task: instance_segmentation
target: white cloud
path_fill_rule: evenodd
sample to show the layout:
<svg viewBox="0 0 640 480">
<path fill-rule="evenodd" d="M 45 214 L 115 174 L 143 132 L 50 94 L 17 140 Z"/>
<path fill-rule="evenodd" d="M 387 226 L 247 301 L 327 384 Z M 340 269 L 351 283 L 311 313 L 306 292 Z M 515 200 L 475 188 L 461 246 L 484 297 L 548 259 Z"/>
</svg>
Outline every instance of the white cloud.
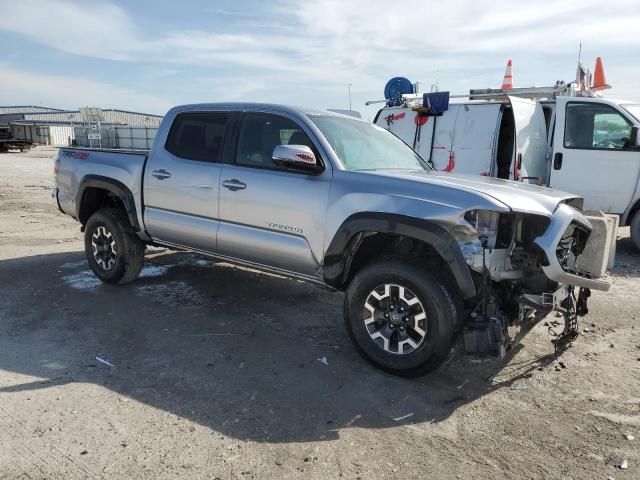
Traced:
<svg viewBox="0 0 640 480">
<path fill-rule="evenodd" d="M 427 86 L 438 79 L 443 87 L 459 93 L 472 87 L 499 86 L 506 58 L 514 58 L 515 85 L 550 84 L 559 79 L 571 80 L 575 70 L 578 42 L 585 41 L 585 64 L 592 65 L 594 55 L 603 55 L 610 82 L 619 85 L 619 94 L 634 93 L 640 77 L 640 65 L 620 65 L 624 56 L 640 50 L 640 37 L 636 34 L 640 19 L 637 0 L 610 0 L 604 9 L 600 0 L 543 0 L 529 4 L 500 0 L 487 3 L 473 0 L 428 1 L 405 0 L 400 9 L 384 0 L 316 0 L 312 1 L 281 0 L 272 5 L 272 15 L 265 18 L 233 11 L 213 12 L 235 19 L 239 33 L 200 30 L 145 32 L 124 9 L 104 1 L 87 3 L 70 0 L 58 0 L 53 8 L 46 0 L 1 1 L 3 14 L 0 18 L 0 29 L 18 33 L 47 46 L 67 53 L 117 61 L 143 63 L 148 70 L 178 68 L 187 71 L 192 66 L 209 68 L 209 78 L 188 76 L 189 82 L 203 87 L 191 90 L 194 97 L 206 95 L 209 100 L 247 99 L 250 92 L 254 99 L 333 106 L 346 100 L 346 83 L 353 83 L 354 104 L 362 104 L 367 99 L 379 97 L 385 82 L 391 76 L 404 75 Z M 239 84 L 232 93 L 224 87 L 231 83 L 229 75 Z M 612 65 L 606 61 L 610 57 L 619 63 Z"/>
<path fill-rule="evenodd" d="M 61 0 L 54 3 L 43 0 L 3 0 L 0 4 L 2 12 L 0 16 L 0 29 L 24 35 L 30 39 L 53 48 L 69 53 L 113 60 L 131 60 L 137 57 L 136 47 L 144 40 L 138 35 L 134 22 L 122 8 L 105 2 L 74 2 L 67 0 Z"/>
</svg>

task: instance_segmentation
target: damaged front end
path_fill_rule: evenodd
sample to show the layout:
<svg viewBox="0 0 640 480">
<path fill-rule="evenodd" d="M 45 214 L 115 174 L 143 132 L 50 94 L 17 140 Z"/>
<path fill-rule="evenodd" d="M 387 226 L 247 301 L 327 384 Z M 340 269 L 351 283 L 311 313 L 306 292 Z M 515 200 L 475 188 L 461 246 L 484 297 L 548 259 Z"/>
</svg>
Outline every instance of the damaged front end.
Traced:
<svg viewBox="0 0 640 480">
<path fill-rule="evenodd" d="M 473 303 L 469 305 L 469 313 L 464 332 L 465 348 L 470 353 L 489 353 L 502 356 L 510 342 L 509 327 L 516 327 L 535 312 L 543 315 L 555 310 L 565 317 L 564 329 L 554 341 L 555 348 L 563 348 L 577 337 L 577 318 L 588 313 L 587 303 L 591 289 L 608 290 L 609 284 L 595 277 L 607 258 L 594 258 L 593 252 L 606 252 L 605 246 L 589 245 L 590 258 L 583 255 L 589 242 L 606 240 L 591 238 L 592 226 L 588 219 L 576 208 L 566 203 L 560 203 L 551 217 L 529 213 L 474 210 L 466 212 L 460 226 L 465 223 L 469 229 L 464 235 L 458 228 L 458 241 L 464 257 L 474 277 L 478 293 Z"/>
</svg>

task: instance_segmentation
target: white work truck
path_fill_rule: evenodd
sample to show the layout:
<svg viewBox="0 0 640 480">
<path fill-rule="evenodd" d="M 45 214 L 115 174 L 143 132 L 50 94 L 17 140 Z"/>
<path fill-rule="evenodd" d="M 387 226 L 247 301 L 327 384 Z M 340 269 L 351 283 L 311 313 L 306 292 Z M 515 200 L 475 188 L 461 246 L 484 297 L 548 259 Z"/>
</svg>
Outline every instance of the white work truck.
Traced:
<svg viewBox="0 0 640 480">
<path fill-rule="evenodd" d="M 640 124 L 640 102 L 617 100 L 592 95 L 582 96 L 560 81 L 554 88 L 516 88 L 504 91 L 498 89 L 472 90 L 469 95 L 451 96 L 452 102 L 436 113 L 428 105 L 432 97 L 449 93 L 437 92 L 423 95 L 409 94 L 382 108 L 375 117 L 374 123 L 396 134 L 440 171 L 489 176 L 547 186 L 571 192 L 584 197 L 584 208 L 620 215 L 620 226 L 631 226 L 631 237 L 640 250 L 640 140 L 637 135 Z"/>
</svg>

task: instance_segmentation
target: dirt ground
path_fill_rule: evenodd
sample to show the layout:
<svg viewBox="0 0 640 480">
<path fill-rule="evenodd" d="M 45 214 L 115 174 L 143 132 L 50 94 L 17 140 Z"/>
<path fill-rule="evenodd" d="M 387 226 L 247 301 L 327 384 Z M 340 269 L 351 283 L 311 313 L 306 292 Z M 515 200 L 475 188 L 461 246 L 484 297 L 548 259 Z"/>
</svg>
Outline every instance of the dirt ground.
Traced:
<svg viewBox="0 0 640 480">
<path fill-rule="evenodd" d="M 640 479 L 640 256 L 632 249 L 627 229 L 622 229 L 610 293 L 593 292 L 589 314 L 580 321 L 580 339 L 556 363 L 545 323 L 561 320 L 552 315 L 533 326 L 503 360 L 456 355 L 437 372 L 416 380 L 399 379 L 374 370 L 354 352 L 342 324 L 342 295 L 309 284 L 236 268 L 187 253 L 150 251 L 141 279 L 124 287 L 104 286 L 91 274 L 85 262 L 79 224 L 59 212 L 50 195 L 54 150 L 41 147 L 29 153 L 0 154 L 0 479 L 168 479 L 357 478 Z M 615 468 L 616 462 L 625 459 L 628 469 Z"/>
</svg>

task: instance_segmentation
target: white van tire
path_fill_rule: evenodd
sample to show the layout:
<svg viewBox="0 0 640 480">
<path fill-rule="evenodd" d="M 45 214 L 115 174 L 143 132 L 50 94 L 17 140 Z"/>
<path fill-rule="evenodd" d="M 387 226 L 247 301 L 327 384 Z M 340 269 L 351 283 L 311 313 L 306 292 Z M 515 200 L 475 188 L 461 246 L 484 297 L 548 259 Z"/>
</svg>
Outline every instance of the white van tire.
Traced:
<svg viewBox="0 0 640 480">
<path fill-rule="evenodd" d="M 636 249 L 640 251 L 640 210 L 635 212 L 635 213 L 631 221 L 630 226 L 630 233 L 632 241 L 635 245 Z"/>
</svg>

